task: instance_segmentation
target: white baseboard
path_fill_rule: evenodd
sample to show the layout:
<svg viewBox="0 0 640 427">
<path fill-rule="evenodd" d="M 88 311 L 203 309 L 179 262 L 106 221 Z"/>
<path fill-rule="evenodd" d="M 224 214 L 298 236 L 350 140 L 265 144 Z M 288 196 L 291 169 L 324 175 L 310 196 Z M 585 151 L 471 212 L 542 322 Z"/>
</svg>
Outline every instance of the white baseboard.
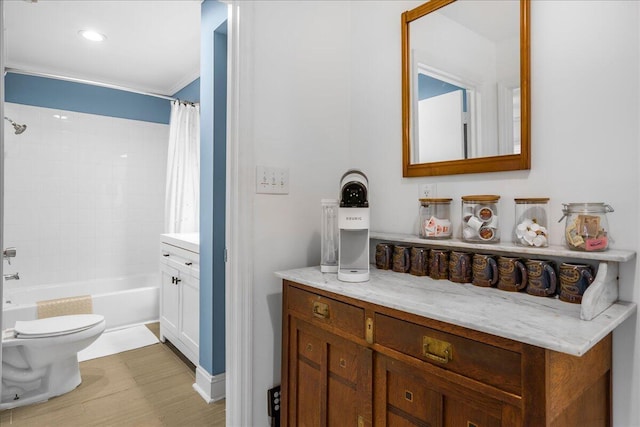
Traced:
<svg viewBox="0 0 640 427">
<path fill-rule="evenodd" d="M 212 403 L 225 398 L 225 373 L 217 374 L 219 375 L 212 376 L 204 369 L 200 366 L 196 366 L 196 381 L 193 385 L 194 390 L 208 403 Z"/>
</svg>

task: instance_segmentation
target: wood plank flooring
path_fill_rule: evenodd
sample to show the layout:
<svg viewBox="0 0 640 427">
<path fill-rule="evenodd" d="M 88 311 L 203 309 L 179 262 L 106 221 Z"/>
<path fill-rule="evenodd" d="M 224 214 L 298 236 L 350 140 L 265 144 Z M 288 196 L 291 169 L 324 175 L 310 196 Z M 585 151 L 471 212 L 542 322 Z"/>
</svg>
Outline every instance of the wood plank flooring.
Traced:
<svg viewBox="0 0 640 427">
<path fill-rule="evenodd" d="M 225 401 L 208 404 L 193 390 L 192 385 L 195 381 L 193 366 L 186 363 L 166 344 L 155 344 L 150 346 L 84 362 L 80 366 L 83 382 L 76 390 L 43 403 L 2 411 L 0 415 L 0 426 L 71 426 L 116 426 L 120 427 L 175 426 L 225 426 Z M 149 328 L 157 334 L 157 326 L 153 325 Z"/>
</svg>

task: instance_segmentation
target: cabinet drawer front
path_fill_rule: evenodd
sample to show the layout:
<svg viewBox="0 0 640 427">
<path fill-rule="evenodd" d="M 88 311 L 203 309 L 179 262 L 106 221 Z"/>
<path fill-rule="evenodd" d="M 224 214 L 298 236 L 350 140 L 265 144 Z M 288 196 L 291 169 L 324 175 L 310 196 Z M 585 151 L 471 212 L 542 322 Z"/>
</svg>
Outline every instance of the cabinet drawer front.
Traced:
<svg viewBox="0 0 640 427">
<path fill-rule="evenodd" d="M 380 314 L 376 314 L 375 321 L 375 339 L 376 343 L 443 368 L 496 387 L 505 391 L 521 395 L 521 357 L 519 353 L 507 350 L 466 338 L 429 328 L 409 322 Z"/>
<path fill-rule="evenodd" d="M 348 334 L 364 338 L 364 309 L 347 304 L 293 287 L 289 287 L 288 292 L 288 309 L 295 313 L 302 318 L 316 324 L 323 324 L 339 330 Z"/>
</svg>

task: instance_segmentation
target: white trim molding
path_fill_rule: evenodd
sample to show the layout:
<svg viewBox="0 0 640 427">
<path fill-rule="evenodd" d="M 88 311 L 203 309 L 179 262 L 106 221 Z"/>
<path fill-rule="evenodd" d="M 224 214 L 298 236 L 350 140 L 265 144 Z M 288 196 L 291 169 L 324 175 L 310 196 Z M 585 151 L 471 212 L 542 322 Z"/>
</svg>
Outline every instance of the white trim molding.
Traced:
<svg viewBox="0 0 640 427">
<path fill-rule="evenodd" d="M 196 369 L 196 381 L 193 385 L 194 390 L 208 403 L 212 403 L 225 398 L 225 391 L 226 377 L 225 373 L 212 376 L 205 369 L 198 365 Z"/>
<path fill-rule="evenodd" d="M 228 257 L 226 265 L 225 302 L 226 321 L 225 336 L 225 368 L 227 375 L 226 426 L 253 426 L 253 348 L 252 344 L 253 330 L 252 324 L 253 258 L 252 248 L 253 230 L 254 151 L 252 98 L 253 92 L 252 75 L 252 20 L 253 2 L 229 1 L 228 19 L 227 122 L 227 177 L 226 214 L 226 244 Z"/>
</svg>

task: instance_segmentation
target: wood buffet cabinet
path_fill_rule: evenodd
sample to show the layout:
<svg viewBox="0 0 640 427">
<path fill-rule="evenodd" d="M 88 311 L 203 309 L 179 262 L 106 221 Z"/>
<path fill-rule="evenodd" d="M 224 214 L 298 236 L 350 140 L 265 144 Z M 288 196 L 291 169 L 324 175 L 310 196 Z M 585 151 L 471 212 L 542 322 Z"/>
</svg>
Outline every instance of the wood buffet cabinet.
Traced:
<svg viewBox="0 0 640 427">
<path fill-rule="evenodd" d="M 366 302 L 290 281 L 283 280 L 282 426 L 353 426 L 512 427 L 594 427 L 611 425 L 611 367 L 612 341 L 610 333 L 581 357 L 558 352 Z"/>
</svg>

